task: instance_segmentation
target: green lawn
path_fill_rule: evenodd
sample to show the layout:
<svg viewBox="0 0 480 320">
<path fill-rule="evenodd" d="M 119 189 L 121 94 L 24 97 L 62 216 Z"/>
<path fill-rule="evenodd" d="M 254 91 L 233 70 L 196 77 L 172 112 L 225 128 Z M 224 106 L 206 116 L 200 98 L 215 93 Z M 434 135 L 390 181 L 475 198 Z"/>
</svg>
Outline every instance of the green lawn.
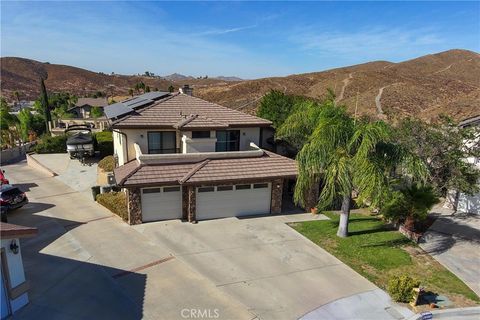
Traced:
<svg viewBox="0 0 480 320">
<path fill-rule="evenodd" d="M 293 228 L 338 258 L 381 288 L 385 289 L 391 275 L 406 273 L 420 280 L 422 285 L 428 290 L 439 294 L 446 295 L 457 306 L 467 306 L 476 305 L 480 300 L 478 296 L 459 279 L 399 232 L 387 228 L 380 218 L 361 214 L 351 214 L 349 226 L 349 237 L 345 238 L 336 237 L 339 216 L 335 214 L 325 213 L 332 220 L 313 221 L 291 224 Z"/>
</svg>

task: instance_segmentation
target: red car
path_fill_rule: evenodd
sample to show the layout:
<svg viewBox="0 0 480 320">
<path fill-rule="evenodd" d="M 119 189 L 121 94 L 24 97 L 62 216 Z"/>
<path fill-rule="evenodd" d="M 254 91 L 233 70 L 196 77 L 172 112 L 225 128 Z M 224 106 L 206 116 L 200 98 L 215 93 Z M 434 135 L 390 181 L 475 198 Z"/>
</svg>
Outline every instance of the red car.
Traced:
<svg viewBox="0 0 480 320">
<path fill-rule="evenodd" d="M 0 185 L 9 184 L 9 180 L 5 178 L 5 174 L 4 176 L 5 171 L 4 170 L 0 170 Z"/>
</svg>

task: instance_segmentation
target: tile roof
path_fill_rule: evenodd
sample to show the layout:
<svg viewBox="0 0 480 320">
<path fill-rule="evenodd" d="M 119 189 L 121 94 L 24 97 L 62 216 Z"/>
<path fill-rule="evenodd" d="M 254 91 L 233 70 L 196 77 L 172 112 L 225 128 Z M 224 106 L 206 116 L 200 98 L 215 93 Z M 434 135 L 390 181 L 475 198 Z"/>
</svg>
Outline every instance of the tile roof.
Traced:
<svg viewBox="0 0 480 320">
<path fill-rule="evenodd" d="M 215 159 L 203 159 L 196 162 L 171 164 L 140 164 L 136 159 L 115 169 L 114 173 L 118 184 L 125 187 L 179 184 L 225 183 L 243 180 L 263 180 L 276 178 L 293 177 L 297 177 L 297 166 L 296 161 L 267 151 L 265 151 L 263 156 L 259 157 Z"/>
<path fill-rule="evenodd" d="M 169 97 L 161 100 L 153 104 L 137 110 L 113 122 L 113 128 L 146 128 L 150 127 L 161 128 L 170 128 L 174 127 L 184 119 L 186 115 L 196 115 L 197 117 L 184 126 L 192 130 L 193 128 L 230 127 L 270 126 L 272 122 L 206 101 L 199 98 L 184 94 L 174 94 Z"/>
<path fill-rule="evenodd" d="M 3 222 L 0 222 L 0 238 L 3 239 L 7 239 L 24 237 L 28 237 L 36 235 L 38 231 L 37 228 L 26 227 Z"/>
</svg>

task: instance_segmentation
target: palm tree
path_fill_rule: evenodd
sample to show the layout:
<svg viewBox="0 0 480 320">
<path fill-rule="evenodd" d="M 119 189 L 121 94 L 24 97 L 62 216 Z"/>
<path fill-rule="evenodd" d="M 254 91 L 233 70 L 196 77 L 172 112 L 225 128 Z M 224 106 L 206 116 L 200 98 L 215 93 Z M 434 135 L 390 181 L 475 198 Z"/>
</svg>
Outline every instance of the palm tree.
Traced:
<svg viewBox="0 0 480 320">
<path fill-rule="evenodd" d="M 339 227 L 337 235 L 341 237 L 348 237 L 348 223 L 352 199 L 351 194 L 355 190 L 358 195 L 357 202 L 367 203 L 374 207 L 380 206 L 385 196 L 390 192 L 391 172 L 398 168 L 401 172 L 412 174 L 414 178 L 423 178 L 426 174 L 425 166 L 393 141 L 391 127 L 382 121 L 370 121 L 366 119 L 354 119 L 347 114 L 345 106 L 335 106 L 335 97 L 331 92 L 323 103 L 306 102 L 287 118 L 283 125 L 279 128 L 278 137 L 296 146 L 300 150 L 297 157 L 299 172 L 294 195 L 295 202 L 304 206 L 313 187 L 318 186 L 321 181 L 323 187 L 316 204 L 321 210 L 331 206 L 336 199 L 341 198 L 342 202 Z"/>
</svg>

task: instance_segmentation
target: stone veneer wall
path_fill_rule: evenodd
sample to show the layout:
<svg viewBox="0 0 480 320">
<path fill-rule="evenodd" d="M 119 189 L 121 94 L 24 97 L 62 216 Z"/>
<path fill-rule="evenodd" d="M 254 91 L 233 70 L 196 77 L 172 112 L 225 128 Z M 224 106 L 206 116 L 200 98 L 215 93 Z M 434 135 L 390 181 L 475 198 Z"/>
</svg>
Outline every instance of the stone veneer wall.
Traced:
<svg viewBox="0 0 480 320">
<path fill-rule="evenodd" d="M 184 220 L 188 220 L 189 206 L 189 199 L 188 186 L 183 186 L 182 189 L 182 219 Z"/>
<path fill-rule="evenodd" d="M 132 189 L 127 189 L 127 196 L 128 218 L 128 222 L 130 225 L 141 224 L 142 222 L 141 199 L 141 189 L 139 188 L 130 188 Z"/>
<path fill-rule="evenodd" d="M 188 221 L 191 222 L 196 222 L 196 190 L 195 186 L 187 186 L 188 202 Z"/>
<path fill-rule="evenodd" d="M 270 212 L 273 214 L 277 214 L 282 212 L 282 205 L 283 185 L 283 179 L 277 179 L 272 181 L 271 206 Z"/>
</svg>

